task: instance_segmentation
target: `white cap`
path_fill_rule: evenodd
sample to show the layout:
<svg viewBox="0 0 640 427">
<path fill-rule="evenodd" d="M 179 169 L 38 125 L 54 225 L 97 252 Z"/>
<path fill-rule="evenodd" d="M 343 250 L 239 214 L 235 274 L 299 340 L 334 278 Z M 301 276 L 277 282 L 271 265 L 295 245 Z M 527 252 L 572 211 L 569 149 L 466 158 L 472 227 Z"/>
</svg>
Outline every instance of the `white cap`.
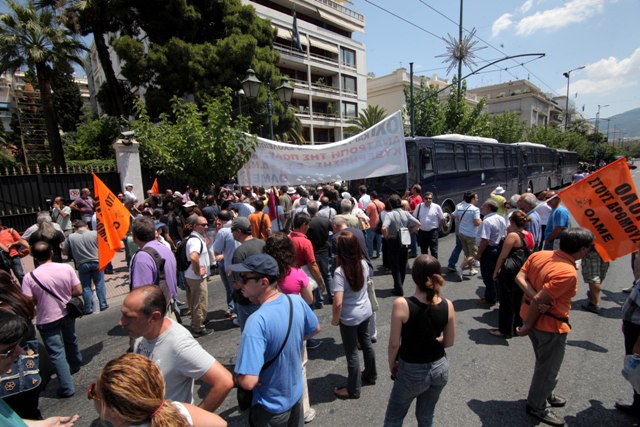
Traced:
<svg viewBox="0 0 640 427">
<path fill-rule="evenodd" d="M 180 191 L 177 191 L 173 192 L 173 197 L 176 198 L 178 197 L 181 198 L 183 197 L 182 193 L 178 192 Z"/>
<path fill-rule="evenodd" d="M 125 188 L 131 187 L 135 186 L 131 183 L 125 183 Z"/>
<path fill-rule="evenodd" d="M 503 187 L 499 186 L 494 190 L 494 193 L 497 195 L 501 195 L 505 193 L 505 189 Z"/>
<path fill-rule="evenodd" d="M 194 207 L 197 205 L 192 201 L 188 201 L 182 206 L 186 208 Z"/>
</svg>

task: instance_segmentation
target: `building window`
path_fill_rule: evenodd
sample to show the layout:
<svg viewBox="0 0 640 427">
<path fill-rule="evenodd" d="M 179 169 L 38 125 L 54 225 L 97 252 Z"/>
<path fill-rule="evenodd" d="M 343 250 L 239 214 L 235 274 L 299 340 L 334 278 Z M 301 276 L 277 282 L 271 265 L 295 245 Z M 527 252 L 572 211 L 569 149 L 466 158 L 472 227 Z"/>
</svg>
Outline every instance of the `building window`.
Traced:
<svg viewBox="0 0 640 427">
<path fill-rule="evenodd" d="M 358 113 L 357 112 L 357 104 L 353 103 L 345 102 L 342 103 L 343 107 L 343 117 L 346 118 L 356 118 Z"/>
<path fill-rule="evenodd" d="M 355 68 L 356 67 L 355 52 L 354 50 L 343 48 L 341 48 L 341 52 L 342 64 L 346 66 L 354 67 Z"/>
<path fill-rule="evenodd" d="M 343 91 L 355 94 L 357 94 L 356 78 L 349 76 L 343 75 L 342 78 L 342 86 Z"/>
</svg>

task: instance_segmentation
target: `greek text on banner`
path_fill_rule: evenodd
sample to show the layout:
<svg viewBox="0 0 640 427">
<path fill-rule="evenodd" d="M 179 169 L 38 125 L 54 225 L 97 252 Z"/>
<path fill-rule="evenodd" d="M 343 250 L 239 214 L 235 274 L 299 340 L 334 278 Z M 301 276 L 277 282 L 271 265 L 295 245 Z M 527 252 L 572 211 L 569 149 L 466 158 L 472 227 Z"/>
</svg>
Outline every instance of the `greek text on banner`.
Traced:
<svg viewBox="0 0 640 427">
<path fill-rule="evenodd" d="M 258 138 L 258 144 L 250 159 L 238 172 L 238 181 L 240 185 L 269 186 L 312 184 L 343 180 L 359 179 L 407 173 L 406 149 L 403 134 L 403 125 L 401 115 L 398 111 L 362 133 L 339 142 L 319 145 L 294 145 Z"/>
</svg>

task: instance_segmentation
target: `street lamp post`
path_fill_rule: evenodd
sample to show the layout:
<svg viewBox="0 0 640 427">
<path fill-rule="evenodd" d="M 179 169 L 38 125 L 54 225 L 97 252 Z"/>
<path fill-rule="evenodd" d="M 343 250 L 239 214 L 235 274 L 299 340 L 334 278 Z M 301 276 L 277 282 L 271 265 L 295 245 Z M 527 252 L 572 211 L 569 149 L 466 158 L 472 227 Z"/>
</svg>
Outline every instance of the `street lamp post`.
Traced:
<svg viewBox="0 0 640 427">
<path fill-rule="evenodd" d="M 257 99 L 262 83 L 256 76 L 253 69 L 248 69 L 245 77 L 241 83 L 245 94 L 250 98 Z M 280 101 L 286 104 L 290 103 L 294 90 L 292 86 L 288 82 L 288 78 L 284 77 L 281 80 L 281 84 L 275 90 L 277 96 Z M 268 118 L 270 135 L 270 139 L 274 139 L 273 123 L 272 119 L 273 113 L 273 104 L 271 96 L 271 82 L 267 80 L 266 84 L 267 94 L 266 107 Z"/>
<path fill-rule="evenodd" d="M 604 105 L 598 105 L 597 113 L 596 115 L 595 130 L 596 136 L 598 133 L 599 129 L 599 125 L 600 109 L 603 108 L 607 107 L 610 105 L 608 104 Z"/>
<path fill-rule="evenodd" d="M 565 128 L 564 126 L 565 132 L 567 129 L 570 121 L 569 102 L 569 96 L 570 78 L 571 72 L 582 69 L 583 69 L 587 66 L 581 66 L 568 71 L 564 73 L 563 72 L 563 76 L 567 78 L 567 92 L 566 97 L 565 118 Z"/>
</svg>

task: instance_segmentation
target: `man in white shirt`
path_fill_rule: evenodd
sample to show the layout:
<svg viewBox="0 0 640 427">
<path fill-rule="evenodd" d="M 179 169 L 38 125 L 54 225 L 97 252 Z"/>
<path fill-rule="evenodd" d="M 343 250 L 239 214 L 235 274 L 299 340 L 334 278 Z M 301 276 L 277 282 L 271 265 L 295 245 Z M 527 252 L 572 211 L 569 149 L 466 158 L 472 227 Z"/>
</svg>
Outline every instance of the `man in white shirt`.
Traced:
<svg viewBox="0 0 640 427">
<path fill-rule="evenodd" d="M 440 205 L 433 203 L 433 193 L 429 192 L 424 194 L 423 202 L 416 207 L 413 212 L 413 216 L 417 218 L 420 222 L 420 228 L 418 231 L 418 242 L 422 254 L 428 254 L 429 250 L 433 257 L 438 258 L 438 248 L 439 228 L 444 225 L 444 216 Z"/>
<path fill-rule="evenodd" d="M 191 305 L 192 309 L 191 320 L 191 327 L 194 337 L 200 337 L 210 334 L 214 330 L 205 328 L 206 321 L 208 310 L 208 287 L 207 287 L 209 272 L 209 268 L 211 264 L 205 238 L 208 225 L 207 219 L 203 216 L 191 215 L 187 220 L 193 229 L 186 244 L 186 253 L 191 265 L 184 273 L 186 282 L 191 291 Z"/>
<path fill-rule="evenodd" d="M 496 302 L 497 296 L 497 285 L 493 277 L 493 275 L 499 254 L 499 248 L 501 241 L 505 238 L 507 226 L 504 217 L 498 213 L 499 208 L 498 204 L 495 200 L 489 199 L 483 203 L 481 213 L 485 216 L 479 228 L 477 236 L 478 250 L 474 258 L 480 262 L 480 266 L 482 278 L 485 285 L 485 291 L 484 298 L 477 301 L 479 305 L 493 306 Z"/>
</svg>

